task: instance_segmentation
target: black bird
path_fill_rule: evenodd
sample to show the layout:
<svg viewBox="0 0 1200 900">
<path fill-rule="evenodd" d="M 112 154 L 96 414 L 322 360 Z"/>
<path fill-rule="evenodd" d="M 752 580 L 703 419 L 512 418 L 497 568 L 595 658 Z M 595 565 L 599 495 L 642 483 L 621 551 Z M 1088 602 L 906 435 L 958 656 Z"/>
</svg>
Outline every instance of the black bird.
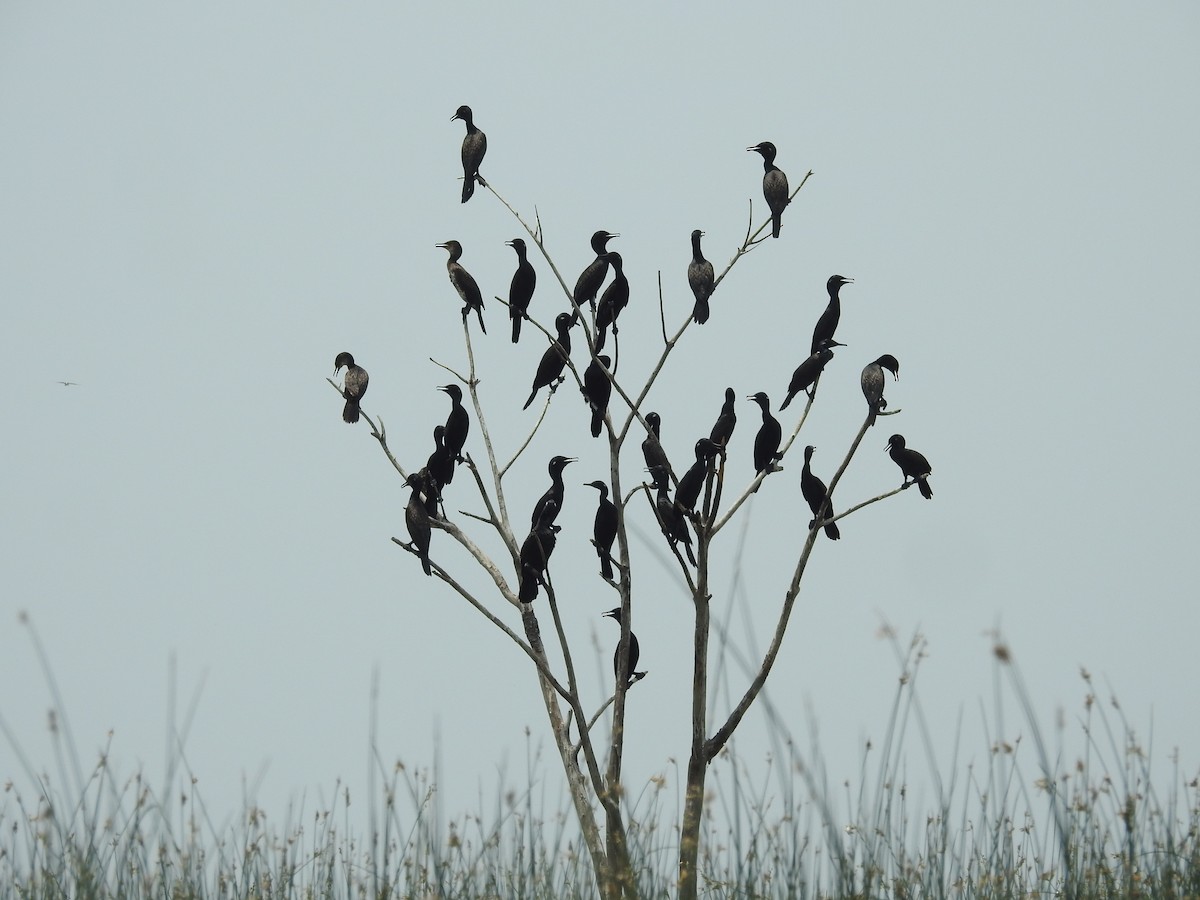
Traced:
<svg viewBox="0 0 1200 900">
<path fill-rule="evenodd" d="M 735 428 L 736 422 L 735 400 L 736 396 L 733 387 L 728 387 L 725 392 L 725 399 L 718 417 L 710 433 L 710 440 L 719 445 L 723 457 L 729 440 Z"/>
<path fill-rule="evenodd" d="M 407 529 L 414 547 L 418 550 L 423 572 L 427 575 L 431 575 L 431 564 L 429 558 L 431 531 L 430 519 L 426 501 L 420 494 L 428 489 L 423 477 L 419 472 L 408 475 L 405 484 L 412 489 L 412 494 L 406 508 L 405 516 Z"/>
<path fill-rule="evenodd" d="M 551 486 L 539 499 L 535 505 L 531 517 L 531 527 L 536 526 L 545 509 L 549 504 L 553 503 L 555 507 L 548 524 L 552 524 L 558 513 L 562 508 L 564 499 L 564 486 L 562 472 L 566 465 L 577 460 L 561 456 L 554 456 L 548 464 L 548 470 L 551 480 Z"/>
<path fill-rule="evenodd" d="M 519 237 L 505 243 L 515 250 L 518 260 L 518 265 L 510 283 L 509 296 L 509 314 L 512 321 L 512 343 L 518 343 L 522 320 L 527 317 L 527 310 L 536 286 L 536 271 L 528 260 L 525 242 Z"/>
<path fill-rule="evenodd" d="M 791 379 L 785 399 L 780 406 L 780 411 L 785 410 L 794 397 L 802 390 L 812 399 L 812 387 L 826 365 L 833 357 L 833 351 L 824 345 L 820 350 L 814 352 L 795 370 Z"/>
<path fill-rule="evenodd" d="M 777 152 L 775 145 L 770 142 L 763 142 L 746 149 L 762 155 L 764 162 L 763 193 L 772 217 L 772 238 L 779 238 L 782 214 L 789 201 L 789 189 L 787 177 L 774 163 Z"/>
<path fill-rule="evenodd" d="M 545 575 L 549 559 L 556 546 L 557 534 L 561 528 L 553 523 L 559 508 L 551 501 L 542 508 L 540 516 L 523 543 L 519 557 L 521 569 L 518 593 L 519 599 L 525 603 L 531 603 L 537 596 L 539 583 L 546 583 Z"/>
<path fill-rule="evenodd" d="M 426 468 L 430 479 L 439 499 L 443 488 L 452 482 L 455 469 L 455 457 L 446 446 L 444 439 L 446 429 L 444 425 L 439 425 L 434 428 L 433 433 L 435 448 L 428 458 Z"/>
<path fill-rule="evenodd" d="M 462 403 L 462 392 L 458 385 L 450 384 L 437 388 L 449 395 L 452 402 L 452 407 L 445 424 L 444 431 L 444 440 L 447 453 L 455 460 L 462 462 L 462 451 L 469 431 L 470 421 L 466 410 Z"/>
<path fill-rule="evenodd" d="M 597 295 L 608 271 L 609 261 L 605 256 L 607 252 L 607 241 L 620 235 L 602 230 L 597 230 L 591 237 L 591 247 L 596 255 L 592 262 L 587 265 L 578 278 L 572 295 L 576 305 L 582 308 L 586 301 L 589 305 L 595 313 Z"/>
<path fill-rule="evenodd" d="M 655 509 L 662 532 L 673 549 L 679 542 L 683 544 L 688 560 L 693 567 L 697 564 L 691 548 L 692 541 L 685 519 L 669 496 L 669 482 L 667 470 L 660 466 L 652 466 L 650 471 L 657 493 Z"/>
<path fill-rule="evenodd" d="M 461 119 L 466 124 L 466 132 L 461 149 L 461 159 L 464 172 L 464 179 L 461 202 L 466 203 L 474 193 L 474 187 L 477 180 L 482 185 L 487 185 L 479 175 L 479 169 L 487 148 L 486 135 L 474 125 L 472 110 L 465 104 L 458 108 L 451 121 Z"/>
<path fill-rule="evenodd" d="M 661 418 L 657 412 L 650 412 L 644 417 L 650 430 L 641 445 L 647 469 L 661 467 L 669 474 L 673 473 L 667 456 L 661 444 L 660 434 L 661 428 Z"/>
<path fill-rule="evenodd" d="M 614 279 L 605 290 L 598 303 L 596 322 L 597 333 L 594 351 L 599 352 L 603 347 L 608 326 L 612 325 L 614 335 L 618 335 L 617 319 L 621 312 L 628 305 L 630 291 L 627 279 L 623 272 L 623 261 L 621 255 L 615 251 L 605 253 L 604 257 L 614 270 Z"/>
<path fill-rule="evenodd" d="M 446 264 L 449 278 L 451 283 L 465 304 L 462 311 L 462 316 L 465 324 L 467 316 L 472 309 L 476 311 L 482 331 L 486 335 L 486 327 L 482 318 L 484 306 L 480 290 L 475 280 L 458 261 L 463 251 L 460 242 L 453 240 L 435 245 L 448 250 L 449 256 Z"/>
<path fill-rule="evenodd" d="M 691 233 L 693 257 L 687 271 L 689 284 L 695 296 L 695 303 L 693 311 L 693 320 L 698 324 L 704 324 L 709 320 L 709 299 L 714 289 L 715 275 L 713 264 L 704 258 L 701 249 L 701 238 L 704 233 L 698 229 Z"/>
<path fill-rule="evenodd" d="M 769 473 L 776 470 L 774 464 L 779 455 L 778 451 L 782 438 L 782 429 L 780 423 L 770 414 L 769 407 L 770 402 L 768 397 L 763 391 L 746 398 L 758 403 L 762 411 L 762 424 L 755 437 L 754 450 L 754 463 L 756 472 Z"/>
<path fill-rule="evenodd" d="M 890 371 L 898 381 L 899 363 L 895 357 L 889 354 L 885 354 L 863 368 L 861 375 L 861 385 L 863 393 L 868 403 L 870 426 L 875 424 L 876 415 L 888 406 L 883 395 L 885 384 L 884 368 Z"/>
<path fill-rule="evenodd" d="M 582 392 L 591 410 L 591 435 L 597 438 L 601 432 L 605 415 L 611 394 L 612 384 L 604 371 L 612 366 L 608 355 L 599 355 L 593 359 L 584 373 Z"/>
<path fill-rule="evenodd" d="M 849 279 L 839 275 L 832 275 L 827 281 L 827 290 L 830 298 L 827 307 L 819 318 L 814 329 L 810 353 L 815 353 L 824 347 L 845 346 L 834 341 L 834 336 L 840 317 L 840 301 L 839 292 L 843 284 L 852 283 L 853 279 Z"/>
<path fill-rule="evenodd" d="M 812 472 L 810 461 L 815 448 L 810 445 L 805 448 L 804 457 L 804 464 L 801 475 L 801 488 L 803 496 L 815 517 L 819 516 L 823 519 L 830 518 L 834 515 L 831 498 L 826 506 L 826 500 L 829 496 L 827 488 L 823 481 Z M 836 523 L 830 522 L 823 526 L 827 537 L 833 540 L 840 540 L 840 532 Z M 808 523 L 811 529 L 816 523 L 816 518 Z M 825 507 L 823 515 L 820 510 Z"/>
<path fill-rule="evenodd" d="M 640 648 L 636 637 L 630 630 L 628 645 L 623 639 L 618 642 L 613 661 L 615 678 L 619 681 L 621 677 L 622 661 L 624 659 L 624 668 L 627 681 L 627 687 L 645 674 L 634 672 L 640 656 Z M 620 627 L 623 623 L 622 609 L 618 607 L 603 614 L 604 616 L 613 618 Z"/>
<path fill-rule="evenodd" d="M 530 394 L 522 409 L 528 409 L 540 388 L 554 383 L 560 378 L 569 358 L 571 350 L 570 330 L 575 322 L 571 313 L 560 313 L 555 320 L 558 337 L 544 352 L 536 370 Z"/>
<path fill-rule="evenodd" d="M 710 463 L 717 453 L 721 451 L 721 447 L 709 438 L 700 438 L 694 446 L 695 461 L 680 479 L 677 487 L 675 501 L 677 508 L 687 513 L 693 513 L 707 474 Z"/>
<path fill-rule="evenodd" d="M 920 453 L 906 447 L 905 438 L 901 435 L 895 434 L 890 437 L 888 442 L 889 454 L 892 459 L 901 469 L 904 479 L 902 487 L 906 488 L 912 483 L 917 483 L 924 499 L 932 499 L 932 490 L 928 483 L 927 478 L 931 473 L 931 466 L 925 457 Z"/>
<path fill-rule="evenodd" d="M 594 520 L 593 535 L 595 548 L 600 561 L 602 577 L 609 581 L 613 580 L 613 572 L 611 550 L 616 537 L 618 525 L 618 511 L 614 503 L 608 499 L 608 486 L 602 481 L 596 480 L 585 485 L 596 488 L 600 494 L 598 507 Z"/>
<path fill-rule="evenodd" d="M 343 413 L 344 422 L 353 424 L 359 421 L 360 415 L 360 402 L 368 387 L 369 379 L 367 371 L 356 364 L 351 353 L 343 351 L 336 356 L 335 363 L 335 376 L 343 367 L 347 368 L 344 384 L 343 395 L 345 402 Z"/>
</svg>

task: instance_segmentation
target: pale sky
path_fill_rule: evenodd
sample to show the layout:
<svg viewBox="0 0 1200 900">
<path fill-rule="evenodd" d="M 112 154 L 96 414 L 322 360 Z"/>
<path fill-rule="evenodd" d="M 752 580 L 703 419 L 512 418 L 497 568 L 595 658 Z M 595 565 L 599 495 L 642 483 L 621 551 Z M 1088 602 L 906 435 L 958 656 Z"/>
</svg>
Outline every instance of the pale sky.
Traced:
<svg viewBox="0 0 1200 900">
<path fill-rule="evenodd" d="M 0 712 L 38 767 L 55 768 L 45 720 L 51 700 L 17 612 L 27 610 L 47 648 L 86 767 L 113 730 L 113 765 L 161 776 L 167 743 L 170 663 L 177 660 L 179 711 L 199 697 L 184 749 L 212 815 L 237 816 L 245 794 L 281 820 L 290 800 L 366 783 L 371 672 L 380 671 L 379 754 L 428 765 L 440 731 L 446 812 L 477 809 L 508 760 L 508 782 L 521 786 L 526 726 L 544 745 L 547 784 L 559 778 L 530 662 L 389 538 L 404 535 L 405 490 L 363 424 L 346 426 L 327 378 L 337 352 L 349 349 L 372 376 L 364 410 L 383 419 L 401 462 L 418 469 L 448 408 L 436 360 L 465 369 L 458 307 L 436 243 L 457 238 L 487 300 L 488 337 L 474 343 L 497 453 L 508 459 L 538 414 L 520 410 L 543 346 L 534 330 L 512 347 L 503 308 L 519 226 L 488 191 L 460 205 L 458 105 L 470 104 L 490 143 L 482 172 L 523 215 L 540 214 L 550 252 L 570 282 L 589 259 L 593 230 L 617 231 L 633 296 L 621 322 L 622 373 L 632 381 L 660 351 L 656 278 L 661 269 L 669 322 L 680 323 L 692 303 L 685 276 L 693 227 L 719 270 L 745 233 L 749 200 L 762 220 L 761 160 L 743 148 L 770 139 L 793 185 L 815 172 L 784 218 L 783 234 L 743 259 L 714 296 L 711 323 L 690 330 L 649 401 L 678 469 L 715 418 L 726 386 L 780 400 L 825 302 L 825 278 L 846 274 L 839 349 L 800 441 L 751 505 L 739 590 L 731 593 L 739 528 L 719 541 L 714 610 L 765 643 L 809 518 L 798 488 L 804 443 L 816 444 L 815 470 L 828 480 L 863 418 L 859 369 L 885 351 L 902 362 L 887 398 L 904 411 L 873 428 L 837 492 L 842 507 L 900 483 L 884 444 L 898 430 L 933 463 L 933 502 L 910 491 L 842 521 L 842 541 L 819 543 L 770 690 L 800 746 L 809 745 L 809 705 L 832 773 L 854 776 L 863 739 L 882 734 L 898 673 L 879 624 L 928 638 L 919 691 L 947 771 L 957 717 L 965 719 L 960 764 L 985 757 L 979 709 L 993 703 L 989 629 L 1003 628 L 1048 729 L 1060 707 L 1072 723 L 1082 710 L 1081 665 L 1112 688 L 1164 774 L 1176 746 L 1186 772 L 1200 759 L 1196 590 L 1189 572 L 1195 538 L 1197 418 L 1191 393 L 1200 239 L 1200 13 L 1194 4 L 855 4 L 657 7 L 244 3 L 63 5 L 0 3 L 0 296 L 11 389 L 3 394 Z M 606 457 L 570 384 L 507 485 L 516 520 L 543 491 L 550 456 L 573 455 L 553 570 L 591 708 L 609 690 L 615 593 L 599 579 L 588 537 Z M 635 627 L 650 676 L 631 692 L 626 780 L 635 789 L 687 758 L 691 609 L 674 576 L 654 559 L 663 547 L 648 508 L 635 503 Z M 757 408 L 740 398 L 729 466 L 738 489 L 749 480 Z M 548 325 L 565 303 L 543 258 L 533 255 L 540 282 L 530 311 Z M 433 558 L 480 588 L 467 556 L 435 532 Z M 755 715 L 737 749 L 753 771 L 768 751 Z M 451 509 L 481 510 L 464 472 L 450 489 Z M 24 781 L 12 747 L 0 743 L 0 778 Z M 643 468 L 636 438 L 622 474 L 630 486 Z M 497 598 L 492 605 L 513 628 L 519 616 Z M 1012 706 L 1005 738 L 1025 731 Z M 484 459 L 476 424 L 466 449 Z"/>
</svg>

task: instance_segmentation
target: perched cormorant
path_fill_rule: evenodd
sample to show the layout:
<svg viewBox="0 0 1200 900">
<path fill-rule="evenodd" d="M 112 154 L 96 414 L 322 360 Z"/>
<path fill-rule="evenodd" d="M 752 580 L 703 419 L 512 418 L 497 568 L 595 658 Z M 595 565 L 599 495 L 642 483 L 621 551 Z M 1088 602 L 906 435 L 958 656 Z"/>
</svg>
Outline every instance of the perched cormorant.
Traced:
<svg viewBox="0 0 1200 900">
<path fill-rule="evenodd" d="M 419 472 L 408 475 L 405 484 L 412 489 L 412 494 L 406 508 L 406 526 L 412 542 L 420 557 L 423 572 L 427 575 L 431 575 L 431 567 L 429 556 L 431 529 L 426 501 L 420 495 L 428 488 Z"/>
<path fill-rule="evenodd" d="M 509 296 L 509 314 L 512 321 L 512 343 L 518 343 L 522 320 L 527 317 L 527 310 L 536 286 L 536 271 L 528 260 L 525 242 L 519 237 L 505 243 L 515 250 L 518 260 L 518 265 L 510 283 Z"/>
<path fill-rule="evenodd" d="M 463 458 L 462 452 L 469 430 L 469 418 L 466 410 L 462 403 L 462 392 L 458 385 L 450 384 L 437 388 L 449 395 L 452 402 L 452 407 L 445 424 L 444 431 L 444 441 L 447 453 L 455 460 L 461 462 Z"/>
<path fill-rule="evenodd" d="M 634 672 L 640 656 L 640 648 L 636 637 L 630 630 L 628 645 L 626 646 L 624 640 L 619 641 L 613 657 L 614 673 L 618 683 L 621 677 L 622 661 L 624 657 L 624 667 L 627 680 L 627 687 L 645 673 Z M 623 619 L 621 607 L 617 607 L 603 614 L 604 616 L 613 618 L 617 623 L 619 627 L 623 625 Z"/>
<path fill-rule="evenodd" d="M 905 438 L 901 435 L 895 434 L 890 437 L 888 442 L 889 454 L 892 459 L 901 469 L 904 479 L 902 487 L 906 488 L 912 483 L 917 483 L 924 499 L 932 499 L 932 491 L 927 481 L 927 477 L 931 474 L 931 466 L 925 457 L 920 453 L 906 447 Z"/>
<path fill-rule="evenodd" d="M 755 437 L 754 450 L 754 463 L 756 472 L 768 473 L 775 471 L 774 462 L 779 456 L 778 452 L 782 437 L 782 429 L 780 424 L 770 413 L 769 406 L 770 402 L 766 393 L 761 391 L 747 398 L 757 403 L 762 411 L 762 424 Z"/>
<path fill-rule="evenodd" d="M 673 474 L 673 471 L 661 442 L 660 434 L 661 430 L 661 418 L 657 412 L 650 412 L 644 417 L 650 430 L 641 445 L 647 469 L 651 470 L 656 467 L 661 467 L 669 474 Z"/>
<path fill-rule="evenodd" d="M 535 505 L 531 517 L 531 527 L 536 526 L 545 509 L 549 504 L 553 503 L 555 507 L 549 521 L 551 525 L 558 513 L 562 509 L 564 498 L 564 486 L 562 472 L 566 465 L 577 460 L 561 456 L 555 456 L 549 461 L 548 470 L 551 480 L 551 486 L 539 499 Z"/>
<path fill-rule="evenodd" d="M 454 455 L 445 443 L 445 425 L 439 425 L 433 428 L 433 451 L 425 465 L 438 498 L 442 497 L 442 488 L 454 481 Z"/>
<path fill-rule="evenodd" d="M 353 424 L 359 421 L 360 415 L 360 402 L 368 387 L 369 379 L 367 371 L 356 364 L 351 353 L 343 351 L 336 356 L 335 363 L 335 376 L 344 366 L 347 370 L 342 393 L 345 400 L 343 415 L 344 422 Z"/>
<path fill-rule="evenodd" d="M 713 264 L 704 258 L 701 249 L 701 238 L 704 232 L 696 228 L 691 234 L 693 257 L 687 271 L 689 284 L 695 296 L 693 319 L 698 325 L 708 322 L 710 312 L 709 299 L 714 289 L 715 275 Z"/>
<path fill-rule="evenodd" d="M 729 440 L 734 430 L 736 423 L 735 403 L 736 397 L 733 387 L 728 387 L 725 392 L 725 398 L 720 413 L 710 433 L 710 440 L 719 445 L 723 456 Z"/>
<path fill-rule="evenodd" d="M 861 387 L 869 407 L 869 413 L 870 425 L 874 425 L 876 415 L 888 406 L 883 395 L 885 384 L 884 369 L 888 369 L 898 381 L 899 363 L 895 357 L 889 354 L 885 354 L 863 368 L 861 375 Z"/>
<path fill-rule="evenodd" d="M 764 161 L 763 193 L 772 216 L 772 238 L 779 238 L 782 214 L 789 201 L 789 189 L 787 177 L 774 163 L 777 152 L 775 145 L 770 142 L 762 142 L 746 150 L 760 153 Z"/>
<path fill-rule="evenodd" d="M 571 313 L 560 313 L 555 320 L 558 337 L 544 352 L 536 371 L 530 394 L 522 409 L 528 409 L 540 388 L 554 383 L 560 378 L 569 358 L 571 350 L 570 330 L 574 323 L 574 319 Z"/>
<path fill-rule="evenodd" d="M 821 516 L 822 520 L 830 518 L 834 515 L 831 498 L 826 506 L 828 491 L 823 481 L 812 472 L 810 462 L 815 448 L 810 445 L 805 447 L 804 456 L 804 464 L 801 475 L 801 485 L 802 495 L 810 507 L 814 516 Z M 836 523 L 828 522 L 824 527 L 827 537 L 833 540 L 840 540 L 840 532 Z M 811 529 L 816 523 L 816 518 L 808 523 Z M 825 507 L 823 516 L 820 510 Z"/>
<path fill-rule="evenodd" d="M 652 466 L 650 471 L 657 493 L 655 509 L 662 532 L 673 549 L 679 543 L 683 544 L 689 563 L 695 567 L 696 561 L 691 548 L 692 540 L 684 517 L 669 496 L 669 479 L 667 470 L 661 466 Z"/>
<path fill-rule="evenodd" d="M 482 318 L 484 306 L 480 290 L 475 280 L 458 261 L 462 255 L 463 250 L 460 242 L 453 240 L 435 245 L 448 250 L 449 256 L 446 264 L 449 278 L 451 283 L 465 304 L 462 310 L 463 323 L 472 309 L 476 311 L 482 331 L 486 335 L 486 327 Z"/>
<path fill-rule="evenodd" d="M 584 373 L 582 392 L 591 410 L 591 422 L 590 429 L 593 437 L 598 437 L 601 433 L 605 414 L 610 400 L 612 384 L 604 370 L 611 368 L 610 356 L 601 354 L 593 359 Z"/>
<path fill-rule="evenodd" d="M 824 345 L 820 350 L 814 352 L 795 370 L 791 379 L 785 399 L 779 408 L 782 412 L 802 389 L 812 399 L 812 387 L 826 365 L 833 357 L 833 351 Z"/>
<path fill-rule="evenodd" d="M 614 503 L 608 499 L 608 486 L 602 481 L 598 480 L 585 484 L 597 489 L 600 494 L 598 507 L 594 520 L 593 535 L 595 548 L 600 561 L 602 577 L 609 581 L 613 580 L 613 572 L 611 550 L 616 537 L 618 525 L 618 512 Z"/>
<path fill-rule="evenodd" d="M 601 296 L 597 310 L 595 351 L 599 352 L 603 347 L 608 326 L 612 325 L 614 335 L 618 334 L 617 319 L 623 309 L 627 306 L 630 292 L 627 279 L 623 272 L 623 261 L 621 255 L 615 251 L 604 253 L 604 257 L 614 270 L 614 278 Z"/>
<path fill-rule="evenodd" d="M 451 121 L 461 119 L 466 124 L 466 132 L 461 149 L 461 159 L 464 172 L 464 179 L 461 202 L 466 203 L 473 194 L 476 180 L 486 186 L 485 182 L 479 175 L 479 169 L 487 148 L 486 135 L 474 125 L 472 110 L 465 104 L 458 108 Z"/>
<path fill-rule="evenodd" d="M 531 603 L 537 596 L 539 583 L 545 583 L 545 574 L 549 559 L 555 548 L 557 539 L 556 534 L 562 529 L 553 523 L 559 508 L 552 500 L 543 507 L 537 521 L 522 545 L 519 558 L 521 567 L 518 596 L 523 603 Z"/>
<path fill-rule="evenodd" d="M 592 249 L 596 255 L 592 262 L 588 264 L 578 277 L 573 293 L 575 304 L 581 308 L 586 301 L 594 313 L 596 308 L 596 299 L 609 267 L 609 262 L 605 255 L 607 251 L 607 241 L 620 235 L 602 230 L 597 230 L 592 236 L 590 241 Z"/>
<path fill-rule="evenodd" d="M 815 353 L 824 347 L 845 346 L 834 341 L 834 336 L 840 317 L 840 299 L 839 294 L 841 286 L 848 283 L 852 283 L 853 279 L 849 279 L 839 275 L 832 275 L 827 281 L 827 290 L 830 298 L 827 307 L 819 318 L 814 329 L 810 352 Z"/>
<path fill-rule="evenodd" d="M 705 480 L 711 460 L 721 451 L 721 447 L 709 438 L 699 438 L 694 447 L 695 461 L 680 479 L 677 487 L 675 501 L 677 507 L 688 513 L 693 513 Z"/>
</svg>

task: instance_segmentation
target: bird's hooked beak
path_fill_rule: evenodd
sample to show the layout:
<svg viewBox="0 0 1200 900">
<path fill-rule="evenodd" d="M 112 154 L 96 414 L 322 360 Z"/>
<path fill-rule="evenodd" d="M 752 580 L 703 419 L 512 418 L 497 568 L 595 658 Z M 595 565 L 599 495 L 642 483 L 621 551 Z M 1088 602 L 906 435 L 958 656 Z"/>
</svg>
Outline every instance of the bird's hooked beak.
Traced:
<svg viewBox="0 0 1200 900">
<path fill-rule="evenodd" d="M 760 149 L 759 148 L 756 144 L 755 146 L 750 146 L 745 149 L 749 152 L 756 152 Z"/>
<path fill-rule="evenodd" d="M 451 117 L 450 121 L 452 121 L 457 120 L 461 118 L 460 114 L 456 111 L 456 113 Z"/>
<path fill-rule="evenodd" d="M 448 244 L 444 243 L 437 243 L 434 247 L 446 249 Z"/>
</svg>

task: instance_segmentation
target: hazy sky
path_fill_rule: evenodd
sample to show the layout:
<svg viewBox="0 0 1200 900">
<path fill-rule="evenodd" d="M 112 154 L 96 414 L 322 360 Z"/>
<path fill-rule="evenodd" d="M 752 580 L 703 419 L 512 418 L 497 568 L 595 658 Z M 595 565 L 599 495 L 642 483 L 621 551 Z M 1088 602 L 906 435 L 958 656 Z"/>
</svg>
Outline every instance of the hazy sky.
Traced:
<svg viewBox="0 0 1200 900">
<path fill-rule="evenodd" d="M 507 291 L 518 224 L 486 190 L 460 206 L 458 104 L 470 103 L 490 142 L 483 173 L 524 215 L 539 211 L 554 261 L 573 282 L 595 228 L 617 231 L 634 295 L 621 323 L 622 375 L 633 382 L 660 350 L 655 274 L 661 269 L 669 322 L 680 323 L 692 303 L 685 276 L 691 229 L 704 228 L 706 255 L 722 267 L 745 232 L 749 199 L 761 218 L 761 161 L 744 147 L 771 139 L 792 182 L 815 173 L 785 216 L 782 236 L 741 261 L 714 297 L 711 324 L 690 330 L 650 399 L 677 466 L 713 423 L 726 385 L 780 399 L 826 301 L 824 282 L 834 271 L 857 279 L 843 291 L 842 341 L 800 442 L 751 505 L 740 592 L 731 592 L 739 528 L 727 529 L 718 547 L 715 609 L 761 645 L 777 612 L 808 517 L 798 491 L 803 444 L 816 444 L 815 470 L 828 480 L 863 418 L 859 369 L 885 351 L 903 365 L 887 397 L 904 411 L 872 430 L 837 492 L 840 507 L 900 483 L 883 445 L 896 430 L 933 462 L 933 502 L 910 491 L 843 521 L 841 542 L 818 545 L 770 693 L 805 747 L 810 704 L 833 771 L 854 774 L 862 739 L 882 733 L 898 673 L 879 624 L 929 639 L 920 692 L 946 764 L 957 716 L 965 716 L 962 761 L 984 757 L 978 706 L 991 704 L 990 628 L 1003 628 L 1045 719 L 1082 710 L 1081 664 L 1112 685 L 1163 771 L 1175 746 L 1190 771 L 1200 757 L 1196 585 L 1187 573 L 1196 538 L 1194 355 L 1200 234 L 1200 12 L 1194 4 L 775 4 L 678 7 L 244 3 L 60 5 L 0 3 L 0 290 L 4 355 L 13 383 L 3 394 L 0 711 L 37 765 L 54 766 L 45 721 L 51 701 L 17 611 L 29 611 L 48 649 L 86 765 L 112 728 L 117 768 L 161 773 L 168 732 L 168 666 L 177 659 L 179 708 L 199 696 L 185 750 L 215 816 L 241 811 L 244 785 L 278 818 L 290 799 L 366 782 L 370 673 L 380 671 L 380 755 L 429 764 L 440 729 L 448 810 L 475 808 L 507 758 L 519 774 L 527 725 L 540 740 L 546 725 L 529 661 L 388 538 L 404 534 L 405 490 L 363 425 L 345 426 L 329 377 L 336 352 L 350 349 L 372 375 L 364 409 L 383 418 L 400 461 L 419 468 L 448 409 L 439 362 L 465 367 L 458 308 L 436 242 L 457 238 L 486 298 Z M 609 687 L 615 593 L 600 580 L 587 538 L 606 457 L 569 385 L 507 484 L 516 520 L 544 490 L 549 456 L 573 455 L 554 573 L 591 707 Z M 627 781 L 636 788 L 686 756 L 691 617 L 646 506 L 637 504 L 635 627 L 650 676 L 631 693 Z M 488 302 L 489 336 L 474 343 L 498 455 L 509 458 L 538 413 L 520 410 L 543 346 L 533 331 L 513 348 L 501 305 Z M 742 399 L 729 463 L 734 487 L 748 482 L 757 408 Z M 564 302 L 543 259 L 534 259 L 541 281 L 530 311 L 548 324 Z M 480 588 L 466 555 L 435 533 L 434 557 Z M 754 716 L 738 749 L 753 768 L 765 752 Z M 463 474 L 450 489 L 451 509 L 482 510 Z M 0 778 L 20 777 L 12 747 L 2 744 Z M 622 474 L 633 485 L 643 465 L 635 441 Z M 482 461 L 477 425 L 467 448 Z"/>
</svg>

